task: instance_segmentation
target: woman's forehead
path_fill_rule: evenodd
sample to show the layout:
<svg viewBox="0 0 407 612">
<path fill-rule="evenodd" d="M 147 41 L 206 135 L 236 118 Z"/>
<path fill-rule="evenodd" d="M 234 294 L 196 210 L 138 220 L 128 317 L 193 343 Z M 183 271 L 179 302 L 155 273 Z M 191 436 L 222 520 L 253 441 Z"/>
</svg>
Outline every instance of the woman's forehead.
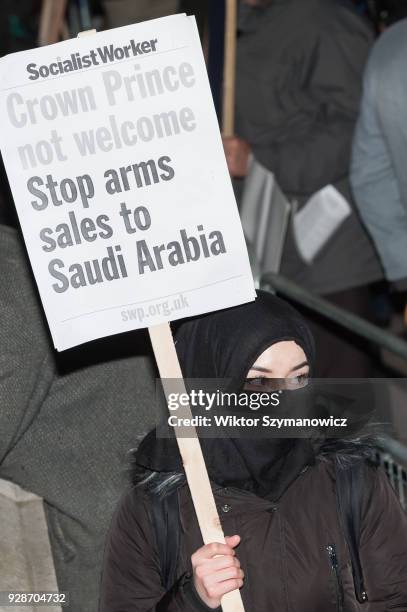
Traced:
<svg viewBox="0 0 407 612">
<path fill-rule="evenodd" d="M 255 365 L 266 369 L 270 369 L 274 366 L 272 365 L 285 363 L 289 364 L 294 363 L 294 366 L 301 362 L 306 361 L 306 356 L 302 347 L 293 340 L 286 340 L 277 342 L 266 348 L 256 360 L 253 366 Z"/>
</svg>

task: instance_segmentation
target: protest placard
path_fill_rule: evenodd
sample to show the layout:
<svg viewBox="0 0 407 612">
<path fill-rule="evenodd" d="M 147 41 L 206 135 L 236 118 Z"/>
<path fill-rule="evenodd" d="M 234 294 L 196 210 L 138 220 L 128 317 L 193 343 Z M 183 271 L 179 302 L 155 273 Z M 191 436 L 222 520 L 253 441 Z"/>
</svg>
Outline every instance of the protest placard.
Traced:
<svg viewBox="0 0 407 612">
<path fill-rule="evenodd" d="M 195 20 L 184 15 L 176 15 L 6 56 L 0 63 L 2 129 L 0 139 L 2 152 L 31 263 L 56 349 L 61 350 L 101 337 L 170 321 L 247 302 L 255 297 L 245 243 L 225 159 Z"/>
<path fill-rule="evenodd" d="M 56 349 L 63 350 L 97 338 L 129 330 L 148 327 L 161 378 L 177 378 L 184 384 L 168 321 L 244 303 L 254 299 L 255 292 L 243 234 L 225 160 L 195 20 L 184 15 L 176 15 L 8 56 L 0 61 L 0 112 L 4 115 L 0 144 L 30 259 Z M 177 440 L 204 542 L 225 541 L 195 428 L 191 428 L 191 438 Z M 222 597 L 223 612 L 244 612 L 238 589 Z"/>
</svg>

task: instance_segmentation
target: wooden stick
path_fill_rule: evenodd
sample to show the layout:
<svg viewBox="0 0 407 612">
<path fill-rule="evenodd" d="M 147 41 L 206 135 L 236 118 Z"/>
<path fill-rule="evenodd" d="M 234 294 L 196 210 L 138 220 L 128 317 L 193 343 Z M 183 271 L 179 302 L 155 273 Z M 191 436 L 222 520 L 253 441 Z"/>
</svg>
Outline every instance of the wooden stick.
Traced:
<svg viewBox="0 0 407 612">
<path fill-rule="evenodd" d="M 186 432 L 176 427 L 175 433 L 197 517 L 204 543 L 218 542 L 225 543 L 224 534 L 221 525 L 196 429 L 192 427 L 188 428 L 188 437 L 184 437 Z M 175 378 L 180 393 L 186 392 L 182 374 L 169 323 L 165 323 L 148 329 L 164 390 L 168 396 L 167 392 L 173 391 Z M 222 599 L 222 612 L 245 612 L 239 589 L 225 595 Z M 193 418 L 190 406 L 183 408 L 182 417 Z"/>
<path fill-rule="evenodd" d="M 65 11 L 66 9 L 67 0 L 43 0 L 40 21 L 39 35 L 38 37 L 39 45 L 45 45 L 58 42 L 63 31 Z"/>
<path fill-rule="evenodd" d="M 222 131 L 224 137 L 231 137 L 234 135 L 235 93 L 236 66 L 236 48 L 237 26 L 237 0 L 226 0 L 226 13 L 225 32 L 224 55 L 224 71 L 223 94 Z"/>
</svg>

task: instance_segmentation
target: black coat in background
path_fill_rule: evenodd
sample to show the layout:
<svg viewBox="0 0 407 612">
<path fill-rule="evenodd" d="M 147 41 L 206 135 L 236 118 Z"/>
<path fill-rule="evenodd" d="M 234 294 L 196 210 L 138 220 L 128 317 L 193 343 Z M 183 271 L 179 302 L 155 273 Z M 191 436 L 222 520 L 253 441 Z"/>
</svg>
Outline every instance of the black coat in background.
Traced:
<svg viewBox="0 0 407 612">
<path fill-rule="evenodd" d="M 367 23 L 354 11 L 333 0 L 273 0 L 269 8 L 244 11 L 240 26 L 242 31 L 238 41 L 236 109 L 236 133 L 250 143 L 256 159 L 275 174 L 278 182 L 289 199 L 297 201 L 300 206 L 314 193 L 329 184 L 334 185 L 353 206 L 348 179 L 352 138 L 359 109 L 363 69 L 373 40 L 373 33 Z M 317 256 L 312 267 L 300 259 L 290 231 L 284 252 L 281 273 L 316 293 L 329 294 L 364 285 L 382 278 L 381 265 L 370 241 L 355 211 L 343 224 Z"/>
</svg>

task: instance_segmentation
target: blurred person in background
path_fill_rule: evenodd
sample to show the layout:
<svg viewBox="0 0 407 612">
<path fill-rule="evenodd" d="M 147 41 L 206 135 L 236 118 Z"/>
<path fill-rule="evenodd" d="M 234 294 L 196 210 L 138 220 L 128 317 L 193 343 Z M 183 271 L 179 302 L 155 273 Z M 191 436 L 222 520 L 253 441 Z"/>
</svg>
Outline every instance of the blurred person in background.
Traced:
<svg viewBox="0 0 407 612">
<path fill-rule="evenodd" d="M 67 612 L 96 612 L 105 535 L 115 506 L 124 485 L 128 451 L 155 423 L 150 404 L 154 401 L 154 373 L 149 346 L 143 334 L 132 333 L 107 339 L 59 354 L 54 351 L 22 239 L 17 230 L 0 222 L 0 478 L 13 483 L 42 498 L 59 592 L 70 592 L 69 605 L 63 610 Z M 14 534 L 7 535 L 0 542 L 0 566 L 7 564 L 7 575 L 11 575 L 9 553 Z M 33 540 L 22 541 L 21 564 L 26 563 L 31 571 L 29 552 L 37 536 L 34 531 Z M 0 570 L 0 584 L 3 589 L 10 588 Z M 37 568 L 42 568 L 43 558 L 36 560 Z M 19 567 L 12 569 L 17 580 Z M 39 550 L 47 551 L 45 541 Z"/>
<path fill-rule="evenodd" d="M 354 138 L 351 179 L 354 195 L 362 218 L 376 245 L 381 258 L 387 279 L 396 292 L 403 292 L 407 290 L 407 177 L 406 168 L 407 146 L 406 106 L 407 92 L 407 75 L 405 67 L 405 61 L 407 53 L 407 19 L 404 19 L 380 36 L 373 49 L 366 68 L 360 116 Z M 388 23 L 392 23 L 398 15 L 407 16 L 407 1 L 388 3 L 398 10 L 387 14 Z"/>
<path fill-rule="evenodd" d="M 245 0 L 241 7 L 237 56 L 236 137 L 223 140 L 231 177 L 245 177 L 251 155 L 274 174 L 285 195 L 301 207 L 315 193 L 330 183 L 344 196 L 353 210 L 310 265 L 300 257 L 291 228 L 287 234 L 280 273 L 314 293 L 321 295 L 335 304 L 366 319 L 370 317 L 370 284 L 382 278 L 383 274 L 375 249 L 356 212 L 349 186 L 349 169 L 352 139 L 359 108 L 363 70 L 374 36 L 373 30 L 365 19 L 359 15 L 351 2 L 340 0 Z M 364 377 L 372 374 L 372 361 L 365 343 L 316 315 L 310 315 L 318 348 L 317 376 Z"/>
<path fill-rule="evenodd" d="M 109 338 L 59 354 L 54 350 L 21 235 L 15 227 L 17 220 L 6 178 L 1 177 L 0 188 L 0 478 L 13 483 L 42 498 L 59 592 L 71 593 L 66 612 L 96 612 L 102 559 L 106 531 L 119 495 L 124 485 L 128 449 L 150 429 L 154 422 L 151 406 L 154 396 L 154 371 L 147 336 L 136 332 Z M 14 534 L 0 541 L 0 564 L 5 563 L 10 576 L 8 553 Z M 30 563 L 29 550 L 33 543 L 24 541 L 22 563 Z M 3 575 L 0 570 L 0 587 L 6 588 Z M 35 560 L 41 569 L 43 562 L 42 558 Z M 41 550 L 46 552 L 46 543 L 41 543 Z M 18 577 L 18 567 L 12 570 Z"/>
</svg>

